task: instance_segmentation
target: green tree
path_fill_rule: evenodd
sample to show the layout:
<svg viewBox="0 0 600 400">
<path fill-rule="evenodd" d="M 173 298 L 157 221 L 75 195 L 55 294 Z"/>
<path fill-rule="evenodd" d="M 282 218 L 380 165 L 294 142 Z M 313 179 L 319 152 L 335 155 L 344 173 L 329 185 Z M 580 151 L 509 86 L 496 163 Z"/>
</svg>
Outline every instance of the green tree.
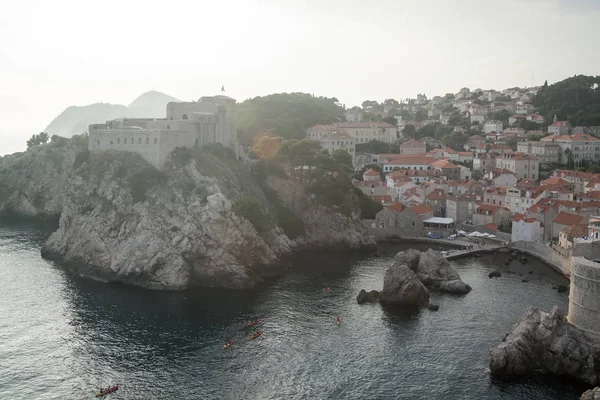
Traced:
<svg viewBox="0 0 600 400">
<path fill-rule="evenodd" d="M 402 129 L 402 133 L 404 137 L 409 138 L 414 138 L 416 133 L 416 129 L 414 125 L 410 124 L 408 124 Z"/>
<path fill-rule="evenodd" d="M 304 139 L 306 129 L 319 124 L 329 124 L 343 119 L 344 109 L 340 107 L 335 98 L 317 97 L 303 93 L 283 93 L 250 99 L 236 105 L 238 136 L 241 143 L 248 146 L 252 145 L 255 137 L 259 134 L 271 133 L 284 139 Z"/>
<path fill-rule="evenodd" d="M 515 151 L 517 150 L 517 144 L 518 142 L 516 138 L 511 138 L 507 140 L 507 145 L 511 146 L 512 150 Z"/>
<path fill-rule="evenodd" d="M 574 166 L 574 156 L 571 150 L 567 148 L 567 149 L 564 150 L 564 154 L 566 159 L 566 167 L 569 168 L 573 168 Z"/>
<path fill-rule="evenodd" d="M 449 135 L 444 138 L 444 143 L 448 146 L 457 151 L 463 151 L 464 149 L 464 144 L 465 144 L 467 140 L 467 136 L 461 133 L 457 132 L 453 132 L 453 133 Z"/>
<path fill-rule="evenodd" d="M 473 170 L 472 173 L 472 179 L 477 180 L 479 180 L 483 178 L 483 174 L 481 170 Z"/>
<path fill-rule="evenodd" d="M 379 107 L 379 103 L 377 101 L 365 100 L 362 104 L 362 108 L 365 109 L 370 107 L 374 108 L 378 108 Z"/>
<path fill-rule="evenodd" d="M 407 122 L 412 120 L 414 116 L 413 115 L 412 113 L 407 110 L 401 110 L 400 115 L 401 116 L 403 121 Z"/>
<path fill-rule="evenodd" d="M 510 111 L 506 110 L 501 110 L 488 114 L 488 119 L 501 121 L 505 127 L 508 126 L 508 121 L 509 117 L 513 114 Z"/>
<path fill-rule="evenodd" d="M 600 173 L 600 165 L 596 164 L 592 164 L 588 169 L 588 172 L 593 173 Z"/>
<path fill-rule="evenodd" d="M 427 119 L 428 115 L 426 110 L 418 110 L 415 115 L 414 120 L 418 122 L 419 122 L 423 121 Z"/>
<path fill-rule="evenodd" d="M 333 151 L 332 157 L 335 162 L 339 165 L 343 164 L 348 165 L 352 167 L 353 163 L 352 162 L 352 157 L 348 152 L 343 149 L 337 149 Z"/>
<path fill-rule="evenodd" d="M 394 126 L 397 126 L 398 122 L 398 120 L 394 117 L 390 115 L 383 118 L 383 122 L 384 122 L 388 123 Z"/>
<path fill-rule="evenodd" d="M 304 140 L 297 141 L 289 146 L 289 153 L 290 159 L 295 167 L 300 167 L 300 179 L 302 182 L 304 175 L 304 170 L 306 167 L 310 168 L 315 165 L 315 156 L 322 150 L 321 146 L 318 142 L 308 139 L 302 139 Z"/>
<path fill-rule="evenodd" d="M 40 132 L 42 133 L 32 135 L 28 141 L 27 142 L 27 147 L 28 149 L 34 146 L 47 143 L 49 139 L 49 135 L 45 132 Z"/>
<path fill-rule="evenodd" d="M 545 118 L 547 124 L 551 124 L 555 114 L 559 120 L 568 120 L 573 126 L 580 125 L 595 126 L 600 125 L 600 76 L 593 76 L 577 75 L 548 86 L 544 85 L 533 99 L 533 104 Z"/>
<path fill-rule="evenodd" d="M 247 219 L 254 227 L 259 234 L 262 234 L 268 231 L 272 227 L 273 223 L 272 219 L 269 214 L 266 214 L 263 210 L 258 200 L 253 197 L 246 197 L 239 200 L 233 205 L 232 210 L 238 215 Z"/>
<path fill-rule="evenodd" d="M 527 119 L 521 119 L 519 122 L 518 126 L 526 131 L 535 130 L 537 130 L 541 127 L 536 122 L 525 120 Z"/>
</svg>

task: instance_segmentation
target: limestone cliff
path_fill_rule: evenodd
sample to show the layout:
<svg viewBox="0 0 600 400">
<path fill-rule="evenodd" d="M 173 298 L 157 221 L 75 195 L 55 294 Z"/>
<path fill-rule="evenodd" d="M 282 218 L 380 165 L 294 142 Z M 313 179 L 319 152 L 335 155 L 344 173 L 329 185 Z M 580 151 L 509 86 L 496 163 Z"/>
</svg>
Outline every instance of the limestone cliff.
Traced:
<svg viewBox="0 0 600 400">
<path fill-rule="evenodd" d="M 64 194 L 76 164 L 83 156 L 87 157 L 87 147 L 72 140 L 67 144 L 52 143 L 42 146 L 36 146 L 26 152 L 0 157 L 0 213 L 6 213 L 46 219 L 58 219 L 63 208 Z"/>
<path fill-rule="evenodd" d="M 593 385 L 598 385 L 600 381 L 600 344 L 596 339 L 589 337 L 586 333 L 567 322 L 565 314 L 556 307 L 549 313 L 543 312 L 536 308 L 530 307 L 499 346 L 490 349 L 490 371 L 494 374 L 501 376 L 513 376 L 533 374 L 539 371 L 561 376 L 568 376 Z"/>
<path fill-rule="evenodd" d="M 60 216 L 59 227 L 43 245 L 42 256 L 56 260 L 83 275 L 103 280 L 125 282 L 155 289 L 177 290 L 195 286 L 238 288 L 251 288 L 264 277 L 283 272 L 282 258 L 297 249 L 339 246 L 356 249 L 374 245 L 373 239 L 362 226 L 356 214 L 349 216 L 320 205 L 311 198 L 297 182 L 283 177 L 270 177 L 261 183 L 250 170 L 222 148 L 183 151 L 167 163 L 163 172 L 156 171 L 137 155 L 125 153 L 86 154 L 82 149 L 70 145 L 62 148 L 64 155 L 56 165 L 47 155 L 45 146 L 19 155 L 0 158 L 0 187 L 5 188 L 0 194 L 0 211 L 30 216 Z M 258 207 L 259 218 L 244 213 L 248 205 Z"/>
</svg>

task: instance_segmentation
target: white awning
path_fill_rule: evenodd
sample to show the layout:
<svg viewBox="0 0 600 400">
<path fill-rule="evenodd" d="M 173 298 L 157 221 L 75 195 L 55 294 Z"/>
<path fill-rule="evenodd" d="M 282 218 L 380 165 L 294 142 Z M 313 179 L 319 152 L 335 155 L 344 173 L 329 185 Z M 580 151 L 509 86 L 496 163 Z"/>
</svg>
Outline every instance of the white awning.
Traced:
<svg viewBox="0 0 600 400">
<path fill-rule="evenodd" d="M 454 222 L 452 218 L 434 217 L 428 219 L 423 221 L 425 223 L 443 224 L 448 225 L 446 224 L 451 224 Z"/>
</svg>

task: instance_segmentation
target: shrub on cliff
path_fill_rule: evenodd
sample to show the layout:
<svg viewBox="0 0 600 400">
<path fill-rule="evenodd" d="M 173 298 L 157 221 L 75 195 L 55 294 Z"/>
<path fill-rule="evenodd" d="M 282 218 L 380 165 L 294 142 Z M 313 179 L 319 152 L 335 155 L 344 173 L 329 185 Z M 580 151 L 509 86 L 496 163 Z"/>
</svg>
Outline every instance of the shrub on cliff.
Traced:
<svg viewBox="0 0 600 400">
<path fill-rule="evenodd" d="M 246 197 L 237 201 L 233 206 L 233 211 L 238 215 L 247 219 L 254 227 L 259 234 L 263 234 L 272 228 L 273 224 L 270 216 L 264 213 L 258 200 L 252 197 Z"/>
<path fill-rule="evenodd" d="M 358 198 L 359 202 L 359 206 L 361 211 L 361 219 L 375 219 L 376 214 L 383 209 L 383 206 L 379 203 L 373 200 L 366 195 L 358 188 L 354 188 L 354 192 Z"/>
<path fill-rule="evenodd" d="M 130 175 L 128 179 L 131 193 L 134 203 L 146 201 L 147 190 L 165 181 L 165 175 L 153 167 L 146 167 Z"/>
</svg>

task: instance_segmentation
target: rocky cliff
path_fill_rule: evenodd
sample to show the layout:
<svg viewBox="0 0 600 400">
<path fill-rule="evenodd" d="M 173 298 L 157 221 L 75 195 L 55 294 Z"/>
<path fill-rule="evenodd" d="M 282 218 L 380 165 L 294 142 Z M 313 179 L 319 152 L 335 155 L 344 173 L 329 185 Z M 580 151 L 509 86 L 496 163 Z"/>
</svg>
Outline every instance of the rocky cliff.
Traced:
<svg viewBox="0 0 600 400">
<path fill-rule="evenodd" d="M 109 281 L 120 281 L 155 289 L 177 290 L 195 286 L 250 288 L 266 276 L 282 273 L 281 258 L 298 249 L 326 247 L 362 248 L 375 245 L 373 239 L 361 225 L 357 214 L 346 215 L 316 203 L 298 183 L 288 178 L 270 176 L 261 182 L 247 167 L 236 160 L 233 154 L 221 147 L 185 150 L 172 157 L 162 172 L 157 171 L 137 155 L 125 153 L 108 153 L 88 154 L 84 148 L 68 144 L 58 149 L 45 145 L 22 154 L 4 157 L 0 163 L 0 211 L 36 217 L 60 217 L 58 229 L 43 246 L 42 256 L 61 262 L 82 275 Z M 47 148 L 63 156 L 53 161 Z"/>
<path fill-rule="evenodd" d="M 588 336 L 582 331 L 567 322 L 565 314 L 556 307 L 549 313 L 542 312 L 536 308 L 530 307 L 522 316 L 514 328 L 498 347 L 490 349 L 490 370 L 493 374 L 508 376 L 533 374 L 540 371 L 556 375 L 568 376 L 593 385 L 600 385 L 600 346 L 598 341 Z"/>
</svg>

